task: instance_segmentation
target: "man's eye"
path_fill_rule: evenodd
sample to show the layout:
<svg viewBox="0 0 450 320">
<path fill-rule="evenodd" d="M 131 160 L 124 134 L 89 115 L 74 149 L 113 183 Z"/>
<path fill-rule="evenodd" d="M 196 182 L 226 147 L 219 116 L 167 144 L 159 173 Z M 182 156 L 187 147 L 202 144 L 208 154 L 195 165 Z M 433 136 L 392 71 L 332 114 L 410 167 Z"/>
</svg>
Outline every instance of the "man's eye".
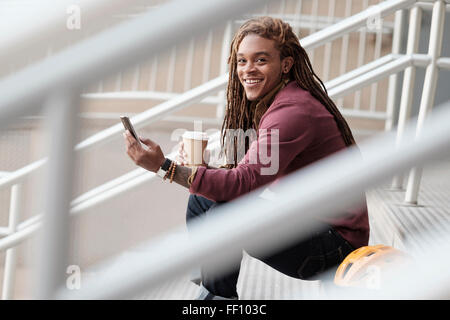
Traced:
<svg viewBox="0 0 450 320">
<path fill-rule="evenodd" d="M 257 61 L 258 63 L 262 63 L 266 62 L 266 59 L 264 58 L 258 58 Z"/>
<path fill-rule="evenodd" d="M 245 63 L 245 59 L 238 59 L 238 63 Z"/>
</svg>

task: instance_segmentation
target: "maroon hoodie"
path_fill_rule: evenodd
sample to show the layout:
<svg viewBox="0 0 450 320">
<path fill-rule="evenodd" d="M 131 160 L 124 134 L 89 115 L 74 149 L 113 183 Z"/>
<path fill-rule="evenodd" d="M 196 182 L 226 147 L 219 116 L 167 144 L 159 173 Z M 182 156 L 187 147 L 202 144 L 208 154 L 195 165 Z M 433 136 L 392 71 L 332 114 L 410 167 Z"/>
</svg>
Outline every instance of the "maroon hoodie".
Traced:
<svg viewBox="0 0 450 320">
<path fill-rule="evenodd" d="M 268 183 L 272 183 L 283 176 L 308 165 L 345 148 L 345 143 L 333 117 L 327 109 L 315 98 L 308 91 L 301 89 L 295 81 L 292 81 L 277 93 L 271 105 L 261 118 L 257 139 L 251 145 L 244 157 L 235 169 L 208 169 L 200 166 L 189 189 L 191 193 L 198 194 L 214 201 L 229 201 L 260 187 Z M 369 227 L 367 207 L 364 196 L 363 204 L 340 215 L 336 218 L 317 217 L 322 221 L 329 223 L 344 238 L 356 248 L 368 245 Z M 277 152 L 279 156 L 275 159 Z"/>
</svg>

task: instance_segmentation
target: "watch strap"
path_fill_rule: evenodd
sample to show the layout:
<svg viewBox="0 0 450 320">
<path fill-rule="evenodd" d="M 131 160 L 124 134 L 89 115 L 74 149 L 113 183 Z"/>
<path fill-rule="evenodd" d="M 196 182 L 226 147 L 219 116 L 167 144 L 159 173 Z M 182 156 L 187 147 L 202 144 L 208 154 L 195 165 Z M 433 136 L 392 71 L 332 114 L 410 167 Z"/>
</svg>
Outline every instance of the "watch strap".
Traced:
<svg viewBox="0 0 450 320">
<path fill-rule="evenodd" d="M 162 170 L 167 171 L 169 168 L 172 162 L 173 161 L 167 158 L 165 158 L 165 160 L 161 167 Z"/>
<path fill-rule="evenodd" d="M 165 158 L 165 160 L 163 164 L 158 170 L 156 173 L 156 174 L 162 178 L 164 178 L 172 163 L 172 160 Z"/>
</svg>

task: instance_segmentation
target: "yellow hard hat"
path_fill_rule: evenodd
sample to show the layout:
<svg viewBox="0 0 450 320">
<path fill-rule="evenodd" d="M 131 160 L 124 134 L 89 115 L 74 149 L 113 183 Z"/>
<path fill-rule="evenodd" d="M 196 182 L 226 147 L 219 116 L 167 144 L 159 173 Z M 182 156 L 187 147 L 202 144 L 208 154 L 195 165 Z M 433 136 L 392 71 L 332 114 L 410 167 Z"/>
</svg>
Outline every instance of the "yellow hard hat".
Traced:
<svg viewBox="0 0 450 320">
<path fill-rule="evenodd" d="M 387 268 L 413 260 L 408 255 L 399 250 L 392 247 L 380 244 L 381 245 L 367 246 L 362 247 L 350 253 L 343 261 L 338 268 L 335 275 L 334 282 L 336 285 L 348 287 L 368 287 L 368 278 L 370 275 L 370 268 L 376 268 L 381 272 L 385 271 Z"/>
</svg>

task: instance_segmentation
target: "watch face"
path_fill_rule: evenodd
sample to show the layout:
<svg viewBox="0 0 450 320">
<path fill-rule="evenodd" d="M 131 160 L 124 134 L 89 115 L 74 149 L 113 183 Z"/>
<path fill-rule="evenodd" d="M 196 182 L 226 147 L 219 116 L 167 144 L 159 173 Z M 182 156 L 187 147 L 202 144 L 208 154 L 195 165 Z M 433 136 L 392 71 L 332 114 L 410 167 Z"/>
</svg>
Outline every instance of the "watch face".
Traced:
<svg viewBox="0 0 450 320">
<path fill-rule="evenodd" d="M 165 174 L 166 176 L 166 171 L 164 171 L 161 167 L 157 172 L 156 174 L 162 178 L 164 178 Z"/>
</svg>

